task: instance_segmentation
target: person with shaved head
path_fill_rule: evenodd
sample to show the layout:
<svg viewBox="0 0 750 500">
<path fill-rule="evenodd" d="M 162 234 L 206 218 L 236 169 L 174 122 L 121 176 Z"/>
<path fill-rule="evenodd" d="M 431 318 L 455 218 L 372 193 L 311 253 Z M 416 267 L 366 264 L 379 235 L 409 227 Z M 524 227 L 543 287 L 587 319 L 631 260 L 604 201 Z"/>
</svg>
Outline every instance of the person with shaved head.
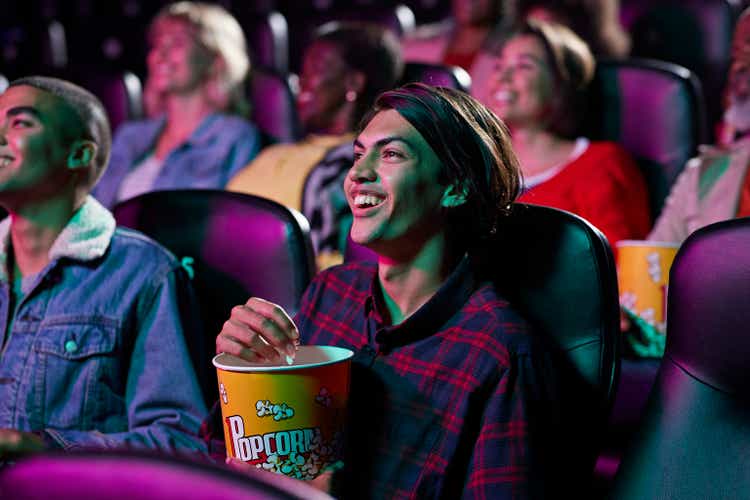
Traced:
<svg viewBox="0 0 750 500">
<path fill-rule="evenodd" d="M 179 263 L 166 250 L 139 233 L 115 227 L 113 215 L 88 194 L 107 167 L 111 142 L 110 128 L 104 109 L 96 97 L 72 83 L 48 77 L 28 77 L 13 81 L 0 98 L 0 204 L 9 214 L 0 225 L 0 462 L 20 453 L 49 448 L 72 450 L 84 448 L 148 448 L 171 452 L 204 449 L 196 435 L 204 407 L 184 338 L 185 328 L 198 323 L 183 311 L 191 294 Z"/>
</svg>

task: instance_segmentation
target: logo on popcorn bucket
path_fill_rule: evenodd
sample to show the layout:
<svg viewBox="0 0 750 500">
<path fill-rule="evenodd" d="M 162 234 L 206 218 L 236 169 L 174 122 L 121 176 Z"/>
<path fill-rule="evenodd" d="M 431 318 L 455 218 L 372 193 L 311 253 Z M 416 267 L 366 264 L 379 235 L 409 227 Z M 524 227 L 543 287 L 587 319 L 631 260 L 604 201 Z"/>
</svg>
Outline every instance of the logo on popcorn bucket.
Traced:
<svg viewBox="0 0 750 500">
<path fill-rule="evenodd" d="M 219 354 L 214 359 L 219 382 L 227 455 L 247 462 L 261 468 L 305 480 L 313 479 L 327 465 L 341 459 L 348 392 L 351 351 L 342 348 L 319 346 L 301 346 L 292 365 L 272 365 L 246 362 L 227 354 Z"/>
</svg>

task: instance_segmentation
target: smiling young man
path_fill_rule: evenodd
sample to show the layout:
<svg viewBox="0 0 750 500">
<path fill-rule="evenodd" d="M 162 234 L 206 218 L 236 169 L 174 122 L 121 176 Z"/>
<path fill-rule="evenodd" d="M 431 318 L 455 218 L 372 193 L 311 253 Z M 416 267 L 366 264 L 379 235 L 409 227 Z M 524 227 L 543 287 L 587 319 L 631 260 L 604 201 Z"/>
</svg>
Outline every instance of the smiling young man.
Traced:
<svg viewBox="0 0 750 500">
<path fill-rule="evenodd" d="M 491 112 L 465 93 L 415 84 L 381 94 L 354 142 L 354 161 L 344 185 L 353 215 L 352 239 L 378 253 L 378 262 L 345 264 L 319 274 L 306 292 L 294 322 L 278 307 L 255 297 L 235 308 L 217 339 L 217 349 L 252 360 L 277 361 L 282 353 L 293 352 L 295 343 L 336 345 L 354 350 L 347 451 L 338 492 L 345 498 L 514 498 L 531 496 L 544 487 L 536 472 L 530 442 L 536 429 L 530 422 L 544 391 L 540 370 L 546 370 L 546 358 L 529 333 L 528 325 L 475 269 L 474 251 L 495 231 L 497 221 L 519 191 L 518 167 L 505 127 Z"/>
<path fill-rule="evenodd" d="M 53 78 L 31 77 L 14 81 L 0 97 L 0 203 L 10 214 L 0 225 L 0 460 L 16 453 L 49 447 L 66 449 L 131 447 L 160 449 L 164 451 L 201 450 L 203 446 L 196 436 L 203 405 L 183 335 L 183 325 L 198 324 L 184 313 L 180 301 L 190 298 L 179 264 L 167 251 L 138 233 L 116 228 L 113 216 L 88 194 L 107 164 L 111 142 L 109 125 L 102 105 L 92 94 L 73 84 Z"/>
</svg>

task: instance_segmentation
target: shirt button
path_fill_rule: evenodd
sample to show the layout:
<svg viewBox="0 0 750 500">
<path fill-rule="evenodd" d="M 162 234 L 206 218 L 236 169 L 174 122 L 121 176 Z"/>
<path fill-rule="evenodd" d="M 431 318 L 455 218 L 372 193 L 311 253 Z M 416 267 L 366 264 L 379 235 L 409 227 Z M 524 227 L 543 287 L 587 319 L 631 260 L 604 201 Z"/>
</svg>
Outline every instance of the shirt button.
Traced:
<svg viewBox="0 0 750 500">
<path fill-rule="evenodd" d="M 69 353 L 73 353 L 77 351 L 78 347 L 77 343 L 73 340 L 67 340 L 64 346 L 65 350 L 65 351 Z"/>
</svg>

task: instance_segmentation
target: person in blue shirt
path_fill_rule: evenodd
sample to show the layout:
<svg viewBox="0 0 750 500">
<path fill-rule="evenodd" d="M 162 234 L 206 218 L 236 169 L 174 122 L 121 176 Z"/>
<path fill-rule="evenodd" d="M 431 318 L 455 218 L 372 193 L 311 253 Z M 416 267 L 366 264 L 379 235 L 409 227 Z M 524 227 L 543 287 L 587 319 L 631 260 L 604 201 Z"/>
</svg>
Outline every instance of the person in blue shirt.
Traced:
<svg viewBox="0 0 750 500">
<path fill-rule="evenodd" d="M 106 174 L 92 193 L 104 206 L 111 208 L 118 202 L 149 191 L 190 188 L 221 189 L 237 171 L 252 160 L 260 148 L 260 136 L 256 127 L 244 119 L 249 109 L 242 89 L 250 67 L 244 34 L 236 19 L 220 6 L 193 2 L 179 2 L 165 7 L 157 14 L 149 30 L 150 50 L 147 57 L 148 75 L 144 93 L 144 99 L 149 119 L 125 123 L 118 129 L 113 142 L 110 164 Z"/>
<path fill-rule="evenodd" d="M 139 233 L 115 227 L 113 215 L 88 194 L 106 167 L 112 140 L 103 106 L 92 94 L 69 82 L 47 77 L 28 77 L 14 81 L 0 97 L 0 205 L 10 213 L 0 225 L 0 461 L 18 453 L 48 448 L 148 448 L 170 453 L 186 451 L 201 453 L 205 447 L 196 435 L 205 409 L 185 339 L 198 323 L 187 306 L 192 298 L 184 270 L 168 251 Z"/>
</svg>

